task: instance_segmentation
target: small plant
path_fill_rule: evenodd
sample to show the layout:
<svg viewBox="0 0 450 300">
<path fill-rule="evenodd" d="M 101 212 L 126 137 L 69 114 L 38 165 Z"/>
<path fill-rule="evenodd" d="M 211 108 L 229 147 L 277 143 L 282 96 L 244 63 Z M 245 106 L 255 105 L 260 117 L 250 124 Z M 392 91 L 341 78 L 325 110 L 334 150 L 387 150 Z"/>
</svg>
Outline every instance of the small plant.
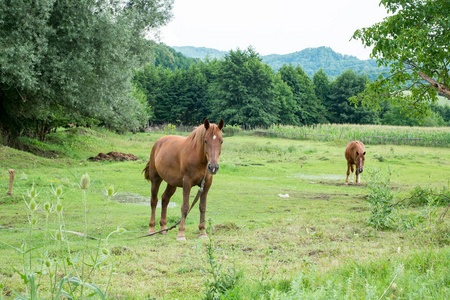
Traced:
<svg viewBox="0 0 450 300">
<path fill-rule="evenodd" d="M 163 132 L 166 134 L 171 134 L 176 130 L 176 126 L 173 124 L 169 123 L 163 128 Z"/>
<path fill-rule="evenodd" d="M 383 156 L 375 154 L 374 157 L 376 159 L 380 162 L 383 162 L 385 159 Z"/>
<path fill-rule="evenodd" d="M 211 269 L 207 272 L 212 275 L 212 280 L 207 280 L 206 284 L 205 299 L 211 300 L 216 299 L 224 299 L 228 294 L 233 293 L 233 291 L 242 277 L 243 276 L 242 272 L 236 270 L 235 267 L 230 265 L 227 270 L 224 271 L 222 265 L 218 263 L 214 254 L 213 235 L 213 231 L 212 220 L 209 218 L 208 223 L 207 231 L 209 232 L 208 239 L 209 237 L 209 243 L 207 247 L 207 254 L 209 262 L 210 268 Z"/>
<path fill-rule="evenodd" d="M 394 214 L 396 207 L 394 200 L 394 195 L 391 190 L 390 185 L 390 178 L 392 173 L 389 167 L 388 171 L 388 175 L 384 177 L 379 169 L 376 168 L 370 173 L 370 177 L 368 185 L 369 190 L 369 194 L 366 199 L 369 204 L 371 213 L 370 217 L 368 219 L 368 224 L 373 227 L 379 230 L 394 228 L 396 222 Z"/>
</svg>

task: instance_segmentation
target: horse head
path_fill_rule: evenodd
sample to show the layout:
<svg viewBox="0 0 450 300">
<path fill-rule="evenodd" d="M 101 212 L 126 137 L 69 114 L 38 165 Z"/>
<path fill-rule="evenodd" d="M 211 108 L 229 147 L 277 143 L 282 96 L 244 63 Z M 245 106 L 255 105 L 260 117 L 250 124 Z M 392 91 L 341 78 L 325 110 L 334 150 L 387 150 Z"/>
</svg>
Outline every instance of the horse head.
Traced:
<svg viewBox="0 0 450 300">
<path fill-rule="evenodd" d="M 364 165 L 365 157 L 366 152 L 365 151 L 361 152 L 360 151 L 356 151 L 356 159 L 355 157 L 356 170 L 358 173 L 362 173 Z"/>
<path fill-rule="evenodd" d="M 221 146 L 223 142 L 222 133 L 222 129 L 224 126 L 224 122 L 222 118 L 218 125 L 211 124 L 206 117 L 203 124 L 206 130 L 204 141 L 205 145 L 205 154 L 208 162 L 207 167 L 208 172 L 212 175 L 216 174 L 219 168 L 219 159 L 221 152 Z"/>
</svg>

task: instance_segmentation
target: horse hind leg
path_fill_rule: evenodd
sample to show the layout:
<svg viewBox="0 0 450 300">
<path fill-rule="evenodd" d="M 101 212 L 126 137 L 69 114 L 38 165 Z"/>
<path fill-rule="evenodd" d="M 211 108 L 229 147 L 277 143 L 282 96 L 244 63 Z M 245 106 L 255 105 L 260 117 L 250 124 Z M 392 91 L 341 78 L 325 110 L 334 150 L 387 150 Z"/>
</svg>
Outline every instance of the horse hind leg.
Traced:
<svg viewBox="0 0 450 300">
<path fill-rule="evenodd" d="M 151 207 L 151 220 L 150 218 L 148 233 L 152 233 L 155 232 L 155 228 L 156 222 L 155 217 L 158 200 L 157 196 L 162 179 L 158 176 L 151 176 L 151 197 L 150 201 Z"/>
<path fill-rule="evenodd" d="M 175 192 L 177 187 L 167 184 L 166 190 L 164 192 L 161 198 L 162 200 L 162 206 L 160 224 L 161 230 L 163 230 L 167 229 L 167 208 L 171 198 Z M 164 231 L 163 234 L 167 234 L 167 231 Z"/>
</svg>

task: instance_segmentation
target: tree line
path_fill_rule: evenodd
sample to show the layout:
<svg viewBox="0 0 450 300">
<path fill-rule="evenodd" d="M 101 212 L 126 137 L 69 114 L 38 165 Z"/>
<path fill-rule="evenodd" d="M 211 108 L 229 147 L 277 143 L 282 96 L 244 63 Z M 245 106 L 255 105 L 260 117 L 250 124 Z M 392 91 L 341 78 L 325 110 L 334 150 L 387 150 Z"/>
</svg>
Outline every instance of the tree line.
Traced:
<svg viewBox="0 0 450 300">
<path fill-rule="evenodd" d="M 252 49 L 230 51 L 224 58 L 201 61 L 187 58 L 172 49 L 164 47 L 146 39 L 147 35 L 164 25 L 171 19 L 173 0 L 131 0 L 125 1 L 91 0 L 76 1 L 64 0 L 22 1 L 0 0 L 0 144 L 14 145 L 21 136 L 44 140 L 47 134 L 61 126 L 81 126 L 100 125 L 119 132 L 141 129 L 148 124 L 166 123 L 196 125 L 208 117 L 212 120 L 223 118 L 228 124 L 249 127 L 266 127 L 273 124 L 296 125 L 307 125 L 326 122 L 337 123 L 413 125 L 449 125 L 449 107 L 431 106 L 431 118 L 414 119 L 378 95 L 376 112 L 360 105 L 368 100 L 353 97 L 364 92 L 369 79 L 348 70 L 331 80 L 322 69 L 311 77 L 298 65 L 285 64 L 275 71 Z M 349 98 L 356 99 L 353 104 L 348 103 Z"/>
<path fill-rule="evenodd" d="M 155 124 L 170 123 L 178 125 L 195 125 L 201 123 L 206 116 L 213 120 L 223 118 L 229 124 L 242 126 L 247 128 L 267 127 L 273 124 L 292 125 L 309 125 L 319 123 L 338 123 L 371 124 L 446 126 L 450 120 L 450 110 L 448 106 L 432 105 L 430 117 L 420 119 L 409 117 L 407 113 L 383 101 L 380 110 L 374 111 L 364 106 L 351 104 L 348 99 L 364 91 L 366 85 L 369 81 L 366 75 L 359 75 L 349 69 L 332 81 L 322 68 L 310 78 L 299 65 L 284 65 L 275 73 L 251 47 L 245 50 L 230 51 L 223 58 L 203 61 L 196 60 L 189 66 L 174 67 L 168 64 L 148 64 L 143 68 L 135 71 L 133 81 L 138 90 L 142 92 L 151 112 L 150 123 Z M 158 59 L 163 61 L 168 59 Z"/>
</svg>

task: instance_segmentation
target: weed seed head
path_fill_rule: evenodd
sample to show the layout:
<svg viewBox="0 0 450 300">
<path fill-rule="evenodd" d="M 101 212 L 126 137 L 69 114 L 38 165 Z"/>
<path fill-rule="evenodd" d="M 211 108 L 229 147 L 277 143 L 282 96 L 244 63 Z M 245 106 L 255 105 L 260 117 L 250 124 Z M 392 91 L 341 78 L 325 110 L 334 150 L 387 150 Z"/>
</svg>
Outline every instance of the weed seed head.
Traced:
<svg viewBox="0 0 450 300">
<path fill-rule="evenodd" d="M 89 188 L 90 184 L 90 178 L 88 174 L 86 173 L 82 175 L 80 183 L 80 188 L 83 190 L 87 190 Z"/>
<path fill-rule="evenodd" d="M 62 232 L 59 230 L 58 230 L 55 235 L 55 239 L 59 241 L 63 240 L 62 239 Z"/>
<path fill-rule="evenodd" d="M 109 253 L 108 249 L 104 248 L 102 248 L 102 253 L 105 255 L 109 255 Z"/>
<path fill-rule="evenodd" d="M 60 185 L 56 190 L 56 196 L 58 196 L 58 197 L 62 195 L 62 188 Z"/>
<path fill-rule="evenodd" d="M 35 211 L 37 207 L 37 205 L 33 197 L 30 202 L 29 207 L 31 211 Z"/>
<path fill-rule="evenodd" d="M 44 204 L 44 208 L 46 212 L 50 212 L 51 206 L 49 202 L 47 202 Z"/>
<path fill-rule="evenodd" d="M 114 190 L 114 186 L 110 186 L 107 190 L 107 196 L 110 197 L 114 196 L 115 192 Z"/>
<path fill-rule="evenodd" d="M 58 213 L 62 211 L 62 204 L 60 203 L 58 203 L 56 207 L 56 210 Z"/>
<path fill-rule="evenodd" d="M 48 269 L 49 268 L 51 267 L 51 263 L 49 259 L 46 259 L 45 261 L 45 265 Z"/>
</svg>

